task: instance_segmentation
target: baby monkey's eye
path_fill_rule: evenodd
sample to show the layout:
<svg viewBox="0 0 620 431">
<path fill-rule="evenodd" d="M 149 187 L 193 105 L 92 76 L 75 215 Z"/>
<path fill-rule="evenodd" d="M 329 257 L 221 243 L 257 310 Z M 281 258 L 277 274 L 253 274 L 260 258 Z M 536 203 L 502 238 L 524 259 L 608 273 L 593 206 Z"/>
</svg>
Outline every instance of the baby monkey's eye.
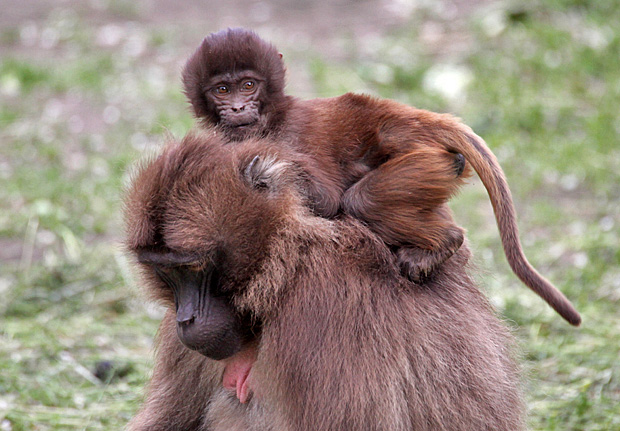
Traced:
<svg viewBox="0 0 620 431">
<path fill-rule="evenodd" d="M 226 94 L 229 92 L 229 88 L 228 87 L 224 85 L 221 85 L 217 87 L 216 86 L 215 91 L 219 94 Z"/>
<path fill-rule="evenodd" d="M 245 90 L 250 90 L 254 89 L 255 85 L 255 82 L 250 80 L 243 82 L 242 88 Z"/>
</svg>

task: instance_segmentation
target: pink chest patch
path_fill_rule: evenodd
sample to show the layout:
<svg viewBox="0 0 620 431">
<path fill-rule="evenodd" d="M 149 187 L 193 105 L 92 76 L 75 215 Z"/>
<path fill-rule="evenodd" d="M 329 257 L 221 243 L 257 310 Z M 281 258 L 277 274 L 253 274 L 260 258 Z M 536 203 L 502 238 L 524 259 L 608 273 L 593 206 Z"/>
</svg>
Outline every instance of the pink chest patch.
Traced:
<svg viewBox="0 0 620 431">
<path fill-rule="evenodd" d="M 254 363 L 256 359 L 256 348 L 252 347 L 243 350 L 227 360 L 223 376 L 223 387 L 236 392 L 237 397 L 242 404 L 248 402 L 252 395 L 251 380 L 250 374 Z"/>
</svg>

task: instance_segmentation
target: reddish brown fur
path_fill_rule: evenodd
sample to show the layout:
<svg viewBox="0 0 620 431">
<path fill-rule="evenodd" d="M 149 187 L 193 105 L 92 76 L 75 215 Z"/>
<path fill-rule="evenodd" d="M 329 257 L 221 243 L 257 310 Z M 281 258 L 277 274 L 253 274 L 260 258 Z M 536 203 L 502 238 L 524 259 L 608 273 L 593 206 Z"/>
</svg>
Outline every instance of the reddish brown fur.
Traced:
<svg viewBox="0 0 620 431">
<path fill-rule="evenodd" d="M 269 110 L 262 114 L 265 120 L 246 133 L 263 135 L 269 133 L 313 159 L 320 169 L 309 172 L 317 189 L 310 199 L 319 214 L 331 216 L 341 208 L 362 220 L 391 245 L 411 244 L 435 254 L 451 254 L 454 250 L 445 250 L 446 244 L 454 244 L 454 237 L 463 231 L 454 223 L 447 208 L 425 207 L 426 201 L 418 202 L 414 199 L 419 193 L 415 186 L 428 178 L 437 182 L 436 165 L 416 164 L 414 156 L 423 149 L 426 156 L 434 151 L 461 153 L 479 175 L 489 194 L 494 210 L 503 245 L 509 264 L 518 277 L 545 300 L 563 317 L 572 324 L 579 325 L 581 318 L 565 296 L 537 272 L 528 262 L 520 245 L 513 202 L 504 174 L 495 157 L 483 140 L 468 127 L 452 116 L 413 108 L 393 101 L 353 94 L 327 99 L 297 100 L 279 91 L 267 95 Z M 243 67 L 274 73 L 273 79 L 280 80 L 285 70 L 277 51 L 253 33 L 242 30 L 217 33 L 219 39 L 207 39 L 189 60 L 183 74 L 185 89 L 198 117 L 211 124 L 218 124 L 216 120 L 199 109 L 205 96 L 200 86 L 206 76 L 204 69 L 221 65 L 224 70 L 233 62 L 245 60 L 245 52 L 254 52 Z M 401 206 L 383 197 L 393 194 L 395 182 L 411 193 L 411 198 L 403 200 Z M 409 153 L 412 157 L 408 164 L 417 167 L 415 175 L 406 175 L 408 182 L 402 179 L 403 167 L 397 160 Z M 463 179 L 449 176 L 438 180 L 443 184 L 452 182 L 454 186 L 443 190 L 455 190 Z M 218 56 L 211 56 L 211 50 L 220 43 L 227 48 Z M 410 214 L 418 215 L 431 209 L 430 215 L 422 221 Z M 274 117 L 273 105 L 285 108 Z M 235 140 L 245 135 L 229 134 L 229 138 Z M 256 53 L 265 55 L 256 60 Z M 272 75 L 262 75 L 269 80 Z"/>
<path fill-rule="evenodd" d="M 209 125 L 217 125 L 231 141 L 238 141 L 249 136 L 283 135 L 285 140 L 296 140 L 298 131 L 292 131 L 297 123 L 291 124 L 285 120 L 296 104 L 296 100 L 284 94 L 284 64 L 276 49 L 253 33 L 242 29 L 231 29 L 208 36 L 188 61 L 183 73 L 185 91 L 192 103 L 196 116 Z M 347 203 L 356 198 L 356 208 L 345 208 L 352 214 L 365 221 L 378 232 L 388 232 L 384 239 L 391 245 L 400 247 L 398 254 L 403 272 L 415 281 L 419 281 L 450 256 L 460 247 L 464 239 L 464 231 L 453 223 L 450 212 L 440 204 L 425 205 L 424 201 L 406 199 L 401 203 L 414 205 L 394 216 L 402 221 L 401 226 L 392 226 L 385 222 L 377 221 L 373 214 L 402 209 L 394 205 L 370 208 L 361 207 L 360 203 L 375 198 L 365 188 L 357 187 L 357 194 L 350 193 Z M 360 155 L 368 160 L 361 160 L 359 154 L 346 152 L 327 169 L 324 159 L 307 157 L 308 162 L 305 171 L 312 180 L 307 183 L 311 190 L 309 203 L 318 214 L 328 217 L 334 216 L 339 210 L 342 193 L 342 181 L 346 176 L 345 187 L 358 179 L 367 172 L 385 161 L 385 157 L 369 154 Z M 411 165 L 416 158 L 419 163 L 431 163 L 430 168 L 436 170 L 423 177 L 429 181 L 439 179 L 441 191 L 455 192 L 469 172 L 462 175 L 465 165 L 462 157 L 439 150 L 434 156 L 428 151 L 418 157 L 411 154 Z M 411 181 L 406 190 L 410 196 L 418 196 L 416 181 Z M 422 234 L 419 216 L 422 212 L 428 234 Z M 373 171 L 370 175 L 379 182 L 384 180 L 383 175 Z M 340 173 L 340 163 L 353 170 Z M 432 175 L 441 170 L 446 175 L 443 179 Z M 252 84 L 252 91 L 242 89 L 249 80 Z M 312 154 L 312 148 L 303 148 L 306 155 Z M 392 228 L 405 234 L 398 237 Z M 445 201 L 443 192 L 438 200 Z M 378 195 L 376 202 L 383 202 Z M 353 158 L 358 159 L 352 167 Z M 404 233 L 402 227 L 409 226 Z M 389 170 L 381 170 L 389 175 Z"/>
<path fill-rule="evenodd" d="M 134 254 L 145 248 L 208 259 L 217 251 L 225 251 L 223 286 L 240 312 L 250 313 L 263 324 L 252 376 L 255 393 L 248 404 L 241 405 L 233 395 L 221 388 L 223 365 L 187 349 L 177 340 L 172 297 L 145 266 L 146 284 L 152 293 L 170 308 L 160 327 L 156 364 L 144 406 L 128 427 L 130 431 L 317 430 L 473 430 L 514 431 L 524 429 L 524 411 L 519 388 L 518 369 L 511 356 L 512 339 L 466 272 L 469 252 L 465 245 L 437 270 L 433 279 L 421 287 L 400 277 L 392 254 L 376 236 L 350 216 L 332 220 L 317 217 L 308 211 L 293 152 L 265 141 L 241 143 L 228 150 L 215 136 L 189 137 L 182 142 L 169 144 L 162 155 L 141 170 L 126 199 L 127 246 Z M 255 188 L 245 169 L 257 153 L 263 162 L 256 173 L 267 187 Z"/>
</svg>

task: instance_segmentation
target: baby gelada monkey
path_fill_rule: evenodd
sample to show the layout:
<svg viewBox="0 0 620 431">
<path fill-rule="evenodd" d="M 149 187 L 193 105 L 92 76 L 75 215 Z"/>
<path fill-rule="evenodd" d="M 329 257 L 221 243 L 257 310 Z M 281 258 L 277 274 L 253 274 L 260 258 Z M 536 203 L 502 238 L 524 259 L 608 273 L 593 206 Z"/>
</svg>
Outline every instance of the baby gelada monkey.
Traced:
<svg viewBox="0 0 620 431">
<path fill-rule="evenodd" d="M 377 146 L 379 137 L 366 136 L 358 147 L 354 142 L 360 139 L 357 125 L 349 123 L 348 114 L 328 125 L 329 130 L 314 130 L 312 124 L 321 113 L 305 103 L 284 94 L 285 69 L 281 56 L 275 48 L 252 32 L 241 29 L 233 29 L 209 35 L 186 65 L 183 75 L 185 90 L 194 108 L 196 116 L 209 126 L 216 125 L 230 141 L 239 141 L 251 137 L 272 135 L 279 137 L 281 142 L 307 154 L 306 173 L 311 180 L 308 184 L 311 196 L 309 204 L 318 215 L 330 217 L 342 210 L 364 221 L 394 249 L 403 273 L 414 281 L 420 282 L 459 248 L 464 240 L 464 231 L 453 222 L 449 208 L 442 204 L 453 196 L 470 172 L 461 154 L 430 146 L 411 148 L 406 152 L 387 154 Z M 437 180 L 435 189 L 422 183 Z M 329 141 L 309 144 L 315 137 Z"/>
<path fill-rule="evenodd" d="M 443 168 L 443 184 L 437 189 L 455 191 L 470 170 L 461 164 L 463 156 L 478 174 L 488 192 L 494 211 L 507 260 L 515 274 L 571 324 L 579 325 L 582 319 L 565 296 L 531 266 L 524 255 L 519 239 L 514 206 L 509 188 L 499 163 L 482 138 L 453 116 L 418 109 L 390 100 L 348 93 L 334 98 L 302 100 L 284 94 L 285 68 L 282 56 L 275 47 L 249 30 L 229 29 L 207 36 L 186 63 L 183 73 L 184 89 L 197 117 L 206 124 L 217 126 L 230 142 L 258 136 L 270 136 L 306 155 L 308 159 L 309 192 L 313 209 L 319 216 L 332 217 L 341 210 L 363 221 L 387 243 L 394 247 L 404 272 L 416 282 L 452 255 L 463 243 L 464 231 L 455 224 L 442 195 L 436 199 L 417 193 L 417 184 L 436 177 L 435 170 Z M 433 163 L 441 157 L 452 157 L 452 169 L 444 169 L 451 163 Z"/>
</svg>

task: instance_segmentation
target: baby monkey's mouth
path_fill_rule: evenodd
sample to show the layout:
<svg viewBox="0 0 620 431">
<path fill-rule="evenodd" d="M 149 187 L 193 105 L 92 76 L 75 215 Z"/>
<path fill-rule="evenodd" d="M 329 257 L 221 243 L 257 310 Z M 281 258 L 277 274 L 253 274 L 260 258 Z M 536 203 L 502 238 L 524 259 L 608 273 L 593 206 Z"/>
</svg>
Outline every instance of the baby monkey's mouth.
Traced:
<svg viewBox="0 0 620 431">
<path fill-rule="evenodd" d="M 252 120 L 247 120 L 238 124 L 234 125 L 233 124 L 233 128 L 242 128 L 251 126 L 257 123 L 257 119 L 250 119 Z"/>
<path fill-rule="evenodd" d="M 254 124 L 256 123 L 254 122 L 251 123 L 241 124 L 237 126 L 234 127 L 238 129 L 239 129 L 248 127 L 253 125 Z"/>
<path fill-rule="evenodd" d="M 222 117 L 222 125 L 224 125 L 231 129 L 235 129 L 253 126 L 258 122 L 259 118 L 258 113 L 245 112 L 241 112 L 243 113 L 230 114 Z"/>
</svg>

